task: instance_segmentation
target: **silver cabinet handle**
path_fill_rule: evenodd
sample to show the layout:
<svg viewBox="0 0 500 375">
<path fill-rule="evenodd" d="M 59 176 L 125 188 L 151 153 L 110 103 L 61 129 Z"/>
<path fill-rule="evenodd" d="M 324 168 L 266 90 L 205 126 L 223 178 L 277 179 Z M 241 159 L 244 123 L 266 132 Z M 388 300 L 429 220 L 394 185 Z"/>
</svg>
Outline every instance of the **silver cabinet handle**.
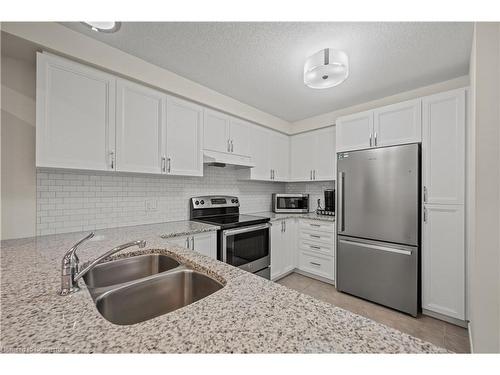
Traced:
<svg viewBox="0 0 500 375">
<path fill-rule="evenodd" d="M 319 250 L 322 249 L 318 246 L 310 245 L 310 248 Z"/>
<path fill-rule="evenodd" d="M 338 194 L 339 215 L 339 232 L 344 232 L 345 230 L 345 220 L 344 213 L 345 215 L 344 206 L 344 177 L 345 173 L 340 171 L 338 180 L 339 187 Z"/>
<path fill-rule="evenodd" d="M 186 240 L 186 247 L 189 248 L 190 248 L 189 245 L 189 237 L 187 237 Z"/>
<path fill-rule="evenodd" d="M 423 197 L 424 203 L 427 203 L 427 188 L 428 187 L 424 186 L 423 191 Z"/>
<path fill-rule="evenodd" d="M 227 152 L 230 152 L 230 141 L 231 140 L 227 139 Z"/>
<path fill-rule="evenodd" d="M 366 248 L 376 250 L 395 253 L 409 256 L 413 254 L 411 250 L 407 250 L 388 247 L 382 246 L 366 243 L 359 242 L 357 241 L 341 240 L 338 242 L 342 243 Z"/>
<path fill-rule="evenodd" d="M 281 221 L 281 232 L 284 232 L 284 221 Z"/>
<path fill-rule="evenodd" d="M 314 179 L 312 177 L 312 170 L 310 170 L 310 180 Z"/>
<path fill-rule="evenodd" d="M 170 173 L 171 171 L 171 159 L 169 156 L 167 159 L 167 173 Z"/>
<path fill-rule="evenodd" d="M 276 176 L 276 172 L 273 168 L 273 180 L 274 180 Z"/>
<path fill-rule="evenodd" d="M 319 235 L 310 234 L 310 237 L 317 238 L 321 238 L 321 236 Z"/>
<path fill-rule="evenodd" d="M 313 170 L 313 180 L 316 180 L 316 170 Z"/>
<path fill-rule="evenodd" d="M 375 132 L 374 135 L 374 146 L 377 146 L 377 132 Z"/>
<path fill-rule="evenodd" d="M 321 266 L 321 264 L 314 262 L 310 262 L 310 264 L 317 266 Z"/>
<path fill-rule="evenodd" d="M 230 143 L 231 145 L 231 152 L 234 152 L 234 146 L 232 138 Z"/>
<path fill-rule="evenodd" d="M 161 158 L 161 171 L 164 173 L 166 173 L 166 158 L 164 154 Z"/>
<path fill-rule="evenodd" d="M 111 169 L 115 170 L 115 151 L 113 150 L 111 151 L 110 152 L 110 165 Z"/>
<path fill-rule="evenodd" d="M 283 221 L 284 225 L 284 232 L 286 232 L 286 221 Z"/>
<path fill-rule="evenodd" d="M 191 237 L 191 249 L 194 250 L 195 250 L 195 237 L 193 237 L 195 236 Z"/>
<path fill-rule="evenodd" d="M 424 222 L 427 222 L 427 208 L 424 206 L 423 218 Z"/>
<path fill-rule="evenodd" d="M 310 223 L 310 226 L 316 227 L 320 227 L 321 225 L 320 224 L 316 224 Z"/>
<path fill-rule="evenodd" d="M 272 169 L 270 169 L 270 177 L 271 181 L 273 177 L 272 173 Z"/>
<path fill-rule="evenodd" d="M 369 139 L 369 146 L 372 147 L 372 135 L 370 132 Z"/>
</svg>

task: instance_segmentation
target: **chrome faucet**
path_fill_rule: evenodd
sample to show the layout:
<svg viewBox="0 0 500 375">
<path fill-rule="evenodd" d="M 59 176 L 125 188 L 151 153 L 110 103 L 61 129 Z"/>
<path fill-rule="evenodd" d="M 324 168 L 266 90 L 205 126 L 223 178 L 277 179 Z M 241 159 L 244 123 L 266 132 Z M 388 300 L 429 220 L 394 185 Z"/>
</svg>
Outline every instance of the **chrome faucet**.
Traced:
<svg viewBox="0 0 500 375">
<path fill-rule="evenodd" d="M 94 237 L 95 233 L 92 232 L 82 239 L 66 252 L 62 260 L 61 283 L 60 295 L 67 295 L 76 292 L 80 289 L 78 285 L 78 280 L 81 278 L 103 260 L 117 252 L 133 246 L 138 246 L 139 248 L 143 248 L 147 245 L 145 240 L 139 240 L 120 245 L 110 250 L 97 258 L 88 265 L 83 270 L 79 271 L 79 260 L 76 254 L 77 248 L 84 242 Z"/>
</svg>

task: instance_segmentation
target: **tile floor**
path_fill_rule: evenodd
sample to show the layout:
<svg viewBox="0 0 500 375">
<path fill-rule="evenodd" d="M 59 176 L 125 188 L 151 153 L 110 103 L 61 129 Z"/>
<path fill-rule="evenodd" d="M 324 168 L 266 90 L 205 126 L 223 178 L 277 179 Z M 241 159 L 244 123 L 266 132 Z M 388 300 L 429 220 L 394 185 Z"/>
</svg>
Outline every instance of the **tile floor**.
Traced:
<svg viewBox="0 0 500 375">
<path fill-rule="evenodd" d="M 407 315 L 393 310 L 337 291 L 332 285 L 306 277 L 296 273 L 293 273 L 277 281 L 280 284 L 303 293 L 371 319 L 414 336 L 433 343 L 439 346 L 458 353 L 469 353 L 469 344 L 468 333 L 466 329 L 451 324 L 426 316 L 420 315 L 416 318 Z"/>
</svg>

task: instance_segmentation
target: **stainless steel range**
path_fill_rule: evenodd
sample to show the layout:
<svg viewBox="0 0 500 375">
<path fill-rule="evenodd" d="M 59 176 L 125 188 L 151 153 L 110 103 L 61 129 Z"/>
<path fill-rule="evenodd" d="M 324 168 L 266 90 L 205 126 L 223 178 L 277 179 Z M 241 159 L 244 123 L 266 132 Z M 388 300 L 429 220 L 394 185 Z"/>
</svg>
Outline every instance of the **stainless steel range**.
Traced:
<svg viewBox="0 0 500 375">
<path fill-rule="evenodd" d="M 250 215 L 240 215 L 239 210 L 239 198 L 232 196 L 203 196 L 190 198 L 190 216 L 192 220 L 220 226 L 217 236 L 217 259 L 255 274 L 270 279 L 270 255 L 271 247 L 269 218 Z"/>
</svg>

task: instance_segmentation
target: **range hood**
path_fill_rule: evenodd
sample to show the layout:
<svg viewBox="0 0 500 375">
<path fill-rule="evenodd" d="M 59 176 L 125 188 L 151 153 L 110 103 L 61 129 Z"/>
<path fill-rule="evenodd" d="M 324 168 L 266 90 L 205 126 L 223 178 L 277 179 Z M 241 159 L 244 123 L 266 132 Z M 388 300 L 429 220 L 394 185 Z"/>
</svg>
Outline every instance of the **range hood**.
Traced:
<svg viewBox="0 0 500 375">
<path fill-rule="evenodd" d="M 229 153 L 215 151 L 209 150 L 203 150 L 203 160 L 204 164 L 221 167 L 232 165 L 241 168 L 251 168 L 256 166 L 252 161 L 252 159 L 248 156 L 237 155 Z"/>
</svg>

